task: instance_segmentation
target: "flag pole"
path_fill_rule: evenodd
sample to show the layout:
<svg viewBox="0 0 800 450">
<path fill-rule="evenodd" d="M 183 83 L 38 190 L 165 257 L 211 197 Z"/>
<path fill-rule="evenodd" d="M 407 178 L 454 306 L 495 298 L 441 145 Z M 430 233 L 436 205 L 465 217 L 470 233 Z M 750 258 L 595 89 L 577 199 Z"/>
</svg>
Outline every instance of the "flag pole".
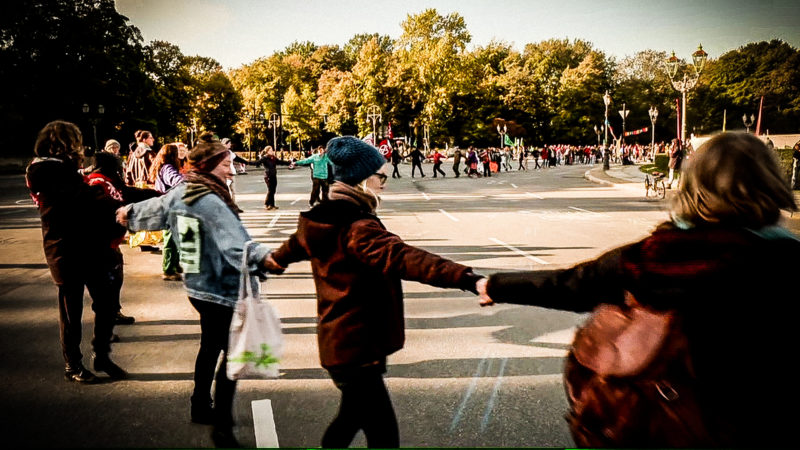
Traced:
<svg viewBox="0 0 800 450">
<path fill-rule="evenodd" d="M 762 118 L 763 100 L 763 96 L 762 94 L 760 102 L 759 111 L 755 135 L 758 136 L 760 135 L 760 131 Z"/>
</svg>

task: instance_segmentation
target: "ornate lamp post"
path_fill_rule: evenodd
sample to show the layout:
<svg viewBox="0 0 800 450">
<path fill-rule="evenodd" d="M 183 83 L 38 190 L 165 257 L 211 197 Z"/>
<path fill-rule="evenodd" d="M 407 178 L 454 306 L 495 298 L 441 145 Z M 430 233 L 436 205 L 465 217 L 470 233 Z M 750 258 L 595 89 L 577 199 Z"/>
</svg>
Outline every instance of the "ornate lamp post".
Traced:
<svg viewBox="0 0 800 450">
<path fill-rule="evenodd" d="M 88 120 L 91 124 L 93 129 L 94 149 L 96 151 L 99 149 L 96 128 L 101 116 L 105 113 L 103 104 L 98 105 L 97 110 L 97 115 L 90 115 L 90 108 L 89 104 L 84 103 L 82 107 L 82 111 L 88 118 Z"/>
<path fill-rule="evenodd" d="M 501 127 L 498 123 L 497 128 L 497 130 L 500 136 L 500 147 L 501 149 L 504 147 L 505 137 L 506 133 L 507 135 L 507 125 L 505 124 Z"/>
<path fill-rule="evenodd" d="M 599 129 L 597 125 L 594 125 L 593 128 L 597 136 L 597 145 L 599 148 L 600 144 L 600 136 L 602 133 L 601 129 L 603 128 L 602 124 L 600 128 Z"/>
<path fill-rule="evenodd" d="M 686 119 L 687 93 L 696 86 L 698 80 L 708 56 L 706 52 L 702 50 L 702 45 L 698 45 L 698 50 L 692 54 L 694 75 L 690 77 L 685 71 L 682 80 L 675 80 L 680 63 L 673 50 L 671 57 L 667 59 L 666 64 L 667 69 L 673 88 L 681 92 L 682 96 L 681 136 L 681 143 L 684 144 L 686 139 Z"/>
<path fill-rule="evenodd" d="M 382 121 L 382 117 L 380 109 L 378 106 L 373 104 L 368 107 L 367 112 L 367 120 L 371 121 L 373 130 L 372 139 L 373 137 L 373 145 L 377 145 L 376 125 Z"/>
<path fill-rule="evenodd" d="M 269 128 L 273 129 L 273 149 L 278 152 L 277 142 L 277 138 L 276 134 L 281 122 L 279 113 L 272 112 L 270 116 L 268 123 L 269 124 Z"/>
<path fill-rule="evenodd" d="M 607 90 L 603 97 L 605 108 L 604 136 L 603 145 L 603 170 L 609 170 L 610 166 L 609 158 L 610 158 L 607 145 L 608 131 L 608 108 L 611 102 L 611 98 Z"/>
<path fill-rule="evenodd" d="M 427 124 L 423 125 L 423 142 L 424 152 L 427 156 L 427 154 L 430 150 L 430 139 L 429 126 L 430 125 Z"/>
<path fill-rule="evenodd" d="M 622 132 L 622 133 L 620 137 L 621 144 L 625 145 L 624 144 L 625 128 L 626 119 L 628 114 L 629 114 L 630 110 L 627 110 L 626 105 L 627 104 L 623 103 L 623 109 L 619 111 L 623 121 Z"/>
<path fill-rule="evenodd" d="M 750 127 L 754 124 L 755 120 L 755 115 L 751 114 L 749 122 L 748 122 L 746 113 L 742 116 L 743 122 L 746 128 L 746 132 L 749 133 L 749 131 Z"/>
<path fill-rule="evenodd" d="M 648 111 L 651 122 L 652 129 L 651 146 L 651 151 L 654 156 L 655 154 L 654 140 L 655 130 L 655 125 L 658 114 L 658 111 L 655 106 L 651 106 L 651 107 Z"/>
</svg>

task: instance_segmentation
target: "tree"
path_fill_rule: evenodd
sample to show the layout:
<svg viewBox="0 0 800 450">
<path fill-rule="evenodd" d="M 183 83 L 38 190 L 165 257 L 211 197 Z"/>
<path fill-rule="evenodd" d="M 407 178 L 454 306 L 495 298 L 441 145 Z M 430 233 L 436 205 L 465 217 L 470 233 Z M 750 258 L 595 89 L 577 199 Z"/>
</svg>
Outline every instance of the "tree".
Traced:
<svg viewBox="0 0 800 450">
<path fill-rule="evenodd" d="M 89 104 L 92 116 L 97 114 L 97 106 L 103 104 L 105 111 L 102 116 L 95 116 L 99 141 L 113 136 L 124 143 L 138 126 L 151 121 L 145 107 L 154 87 L 142 71 L 143 59 L 142 38 L 138 29 L 116 11 L 113 0 L 28 0 L 5 4 L 0 20 L 0 83 L 6 87 L 0 107 L 0 122 L 3 128 L 0 138 L 4 152 L 29 154 L 37 131 L 47 122 L 57 119 L 72 121 L 81 127 L 85 136 L 91 135 L 91 125 L 82 112 L 82 104 Z M 92 140 L 84 138 L 86 144 L 93 145 Z"/>
</svg>

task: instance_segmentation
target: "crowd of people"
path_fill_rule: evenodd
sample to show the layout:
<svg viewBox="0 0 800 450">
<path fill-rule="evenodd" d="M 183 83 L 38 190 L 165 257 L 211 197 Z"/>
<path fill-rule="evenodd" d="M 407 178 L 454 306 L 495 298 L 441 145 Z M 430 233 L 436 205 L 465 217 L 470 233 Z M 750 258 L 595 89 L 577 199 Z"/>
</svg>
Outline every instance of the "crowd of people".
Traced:
<svg viewBox="0 0 800 450">
<path fill-rule="evenodd" d="M 236 157 L 227 141 L 205 132 L 191 150 L 180 142 L 165 144 L 155 153 L 153 133 L 140 131 L 125 165 L 119 158 L 120 143 L 109 139 L 103 151 L 85 158 L 80 130 L 73 124 L 55 120 L 40 130 L 25 178 L 41 215 L 44 252 L 57 290 L 61 347 L 65 363 L 64 376 L 69 382 L 94 383 L 99 378 L 84 366 L 80 346 L 84 288 L 89 290 L 95 315 L 93 340 L 94 370 L 119 381 L 129 374 L 110 359 L 114 325 L 136 320 L 120 314 L 120 291 L 123 283 L 122 244 L 127 233 L 163 232 L 163 270 L 165 279 L 183 281 L 189 301 L 199 315 L 201 335 L 189 408 L 192 422 L 212 425 L 211 436 L 217 446 L 239 446 L 234 433 L 233 406 L 237 382 L 225 373 L 229 331 L 239 292 L 242 261 L 246 261 L 249 282 L 256 283 L 269 273 L 280 275 L 290 264 L 310 259 L 317 296 L 319 360 L 341 393 L 340 410 L 321 438 L 323 447 L 347 447 L 362 429 L 371 448 L 399 446 L 398 421 L 383 379 L 388 356 L 405 346 L 402 279 L 476 293 L 482 306 L 505 302 L 584 312 L 603 304 L 624 305 L 632 294 L 641 305 L 675 314 L 690 345 L 692 384 L 700 413 L 702 434 L 679 436 L 690 446 L 750 446 L 789 442 L 791 414 L 769 414 L 796 397 L 789 387 L 790 371 L 767 370 L 790 351 L 794 307 L 780 302 L 793 288 L 793 261 L 800 249 L 800 241 L 780 226 L 781 210 L 797 210 L 794 198 L 773 154 L 754 136 L 727 132 L 706 142 L 680 170 L 686 171 L 671 207 L 671 218 L 642 241 L 614 249 L 593 260 L 569 268 L 492 274 L 488 279 L 471 268 L 410 245 L 386 229 L 376 214 L 388 176 L 388 162 L 395 166 L 393 177 L 401 176 L 396 166 L 405 156 L 412 160 L 412 177 L 422 172 L 423 153 L 415 148 L 407 156 L 383 155 L 374 147 L 354 137 L 338 137 L 300 161 L 281 161 L 268 146 L 257 161 L 241 161 L 263 166 L 268 191 L 264 206 L 274 210 L 277 165 L 312 166 L 311 210 L 301 213 L 297 230 L 277 250 L 253 241 L 242 223 L 233 190 Z M 453 176 L 491 176 L 495 170 L 526 170 L 529 155 L 541 170 L 560 164 L 595 164 L 601 149 L 554 145 L 538 149 L 453 149 Z M 661 446 L 666 443 L 648 432 L 646 420 L 628 441 L 614 441 L 614 436 L 599 437 L 610 445 Z M 449 156 L 437 151 L 429 155 L 434 165 L 433 177 L 446 176 L 441 166 Z M 649 151 L 623 147 L 619 158 L 648 158 Z M 774 309 L 752 306 L 755 298 L 773 299 Z M 582 423 L 581 433 L 604 433 Z M 85 223 L 92 223 L 94 233 L 82 232 Z"/>
</svg>

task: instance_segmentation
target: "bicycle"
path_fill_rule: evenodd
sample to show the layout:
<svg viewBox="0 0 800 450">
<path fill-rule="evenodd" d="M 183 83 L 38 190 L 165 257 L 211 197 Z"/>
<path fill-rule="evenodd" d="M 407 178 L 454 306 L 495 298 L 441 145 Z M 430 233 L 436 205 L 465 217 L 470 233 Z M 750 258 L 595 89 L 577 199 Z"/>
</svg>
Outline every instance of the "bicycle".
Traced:
<svg viewBox="0 0 800 450">
<path fill-rule="evenodd" d="M 664 180 L 665 174 L 658 172 L 653 172 L 650 174 L 645 174 L 645 186 L 646 192 L 645 194 L 646 198 L 659 198 L 664 199 L 666 194 L 666 186 Z"/>
</svg>

